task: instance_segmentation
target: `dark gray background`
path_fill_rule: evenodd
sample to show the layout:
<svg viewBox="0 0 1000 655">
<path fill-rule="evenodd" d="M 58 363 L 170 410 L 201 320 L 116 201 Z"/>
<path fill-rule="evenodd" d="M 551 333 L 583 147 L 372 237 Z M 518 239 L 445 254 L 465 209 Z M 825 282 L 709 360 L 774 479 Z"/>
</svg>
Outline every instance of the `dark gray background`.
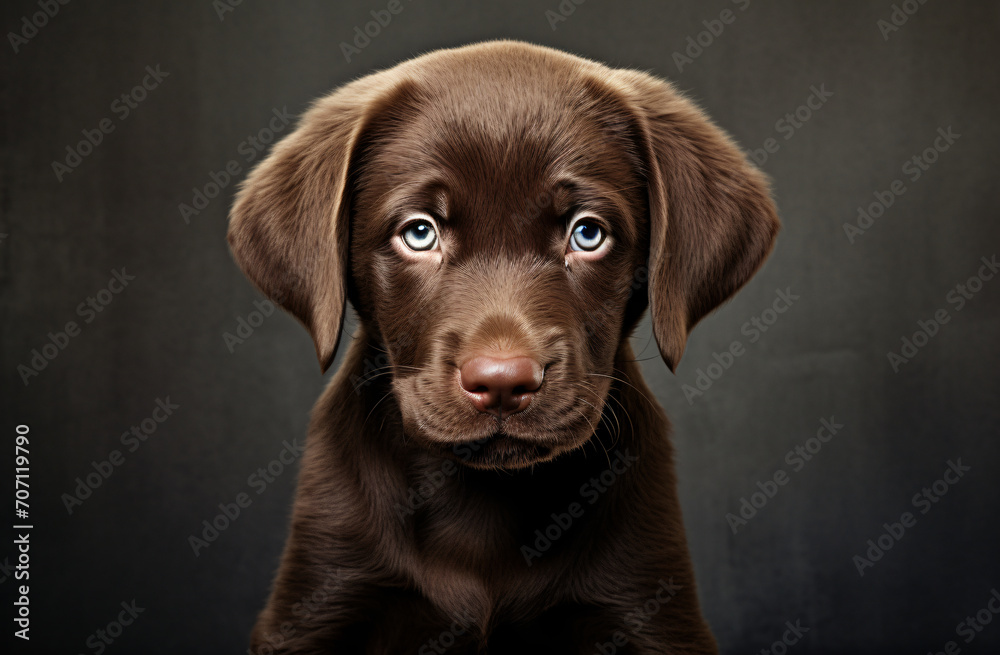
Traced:
<svg viewBox="0 0 1000 655">
<path fill-rule="evenodd" d="M 997 418 L 1000 280 L 988 281 L 960 312 L 945 297 L 998 251 L 998 3 L 928 1 L 886 40 L 876 24 L 893 12 L 890 0 L 842 2 L 693 2 L 585 2 L 553 30 L 545 14 L 559 2 L 404 2 L 404 10 L 348 64 L 339 47 L 385 3 L 244 2 L 220 20 L 210 1 L 196 2 L 70 2 L 15 54 L 5 38 L 3 60 L 4 144 L 0 268 L 3 439 L 10 445 L 19 422 L 31 426 L 32 642 L 36 652 L 92 652 L 86 638 L 117 617 L 119 602 L 135 600 L 145 611 L 109 648 L 108 653 L 241 653 L 283 545 L 295 476 L 289 468 L 258 496 L 246 478 L 280 454 L 283 441 L 303 437 L 309 409 L 323 386 L 306 331 L 277 312 L 230 354 L 223 339 L 260 299 L 230 260 L 224 236 L 233 183 L 187 225 L 177 209 L 233 158 L 248 170 L 237 148 L 281 107 L 295 113 L 342 82 L 432 49 L 499 37 L 518 38 L 667 77 L 692 96 L 748 150 L 775 136 L 780 147 L 762 167 L 772 178 L 784 226 L 773 256 L 744 291 L 695 330 L 676 376 L 657 359 L 646 322 L 635 336 L 647 377 L 674 422 L 681 492 L 704 609 L 724 652 L 757 652 L 781 637 L 787 620 L 810 628 L 789 653 L 929 652 L 957 639 L 962 652 L 996 652 L 1000 625 L 988 625 L 970 645 L 955 633 L 958 622 L 984 608 L 1000 577 Z M 136 279 L 26 387 L 16 370 L 59 329 L 121 266 Z M 70 516 L 60 499 L 120 444 L 119 437 L 167 397 L 180 408 Z M 972 469 L 862 577 L 852 561 L 943 472 L 956 457 Z M 254 503 L 196 558 L 187 538 L 243 490 Z M 735 536 L 725 517 L 780 467 L 791 479 Z M 908 190 L 852 245 L 842 227 L 898 177 Z M 896 374 L 886 356 L 942 307 L 952 319 Z M 51 165 L 107 116 L 116 127 L 61 183 Z M 747 350 L 703 395 L 687 402 L 683 389 L 736 339 Z M 122 121 L 109 106 L 157 64 L 170 76 Z M 914 183 L 900 169 L 948 126 L 962 136 Z M 737 18 L 681 72 L 672 57 L 726 8 Z M 753 344 L 740 327 L 788 287 L 800 298 Z M 805 443 L 830 416 L 844 426 L 800 472 L 792 472 L 784 453 Z M 775 122 L 804 103 L 813 84 L 834 93 L 787 141 Z M 22 17 L 39 10 L 33 2 L 4 3 L 2 31 L 20 30 Z M 11 541 L 0 549 L 2 588 L 13 598 Z"/>
</svg>

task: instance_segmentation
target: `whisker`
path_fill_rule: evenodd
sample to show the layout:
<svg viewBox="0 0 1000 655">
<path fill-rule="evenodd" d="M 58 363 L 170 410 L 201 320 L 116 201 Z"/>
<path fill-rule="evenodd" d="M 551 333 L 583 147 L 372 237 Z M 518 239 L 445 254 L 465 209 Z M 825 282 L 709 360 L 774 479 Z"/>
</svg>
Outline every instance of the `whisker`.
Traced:
<svg viewBox="0 0 1000 655">
<path fill-rule="evenodd" d="M 380 377 L 387 376 L 391 375 L 391 370 L 386 372 L 380 373 L 362 378 L 355 384 L 355 388 L 359 388 L 363 386 L 366 386 L 374 380 Z"/>
<path fill-rule="evenodd" d="M 654 360 L 660 358 L 659 354 L 648 357 L 639 359 L 625 360 L 621 360 L 619 361 L 632 362 L 641 362 Z"/>
<path fill-rule="evenodd" d="M 382 402 L 392 394 L 392 391 L 389 391 L 374 405 L 363 423 L 361 431 L 363 432 L 365 426 L 370 418 L 372 414 L 378 406 Z"/>
<path fill-rule="evenodd" d="M 590 421 L 582 411 L 578 408 L 574 407 L 573 409 L 586 421 L 591 428 L 594 434 L 596 435 L 596 429 Z M 611 460 L 606 448 L 604 448 L 604 453 L 610 469 L 611 466 Z M 594 439 L 588 439 L 588 443 L 594 441 Z M 597 439 L 598 443 L 601 440 Z M 585 403 L 589 405 L 591 403 Z"/>
<path fill-rule="evenodd" d="M 630 413 L 621 400 L 610 393 L 609 393 L 607 397 L 617 403 L 625 415 L 630 425 L 630 434 L 634 436 L 636 433 L 635 426 L 631 418 Z M 617 415 L 613 407 L 608 407 L 617 420 Z M 617 445 L 617 438 L 616 443 Z"/>
<path fill-rule="evenodd" d="M 365 376 L 360 379 L 356 386 L 366 385 L 371 381 L 381 376 L 389 375 L 397 369 L 404 369 L 416 371 L 422 370 L 418 367 L 402 365 L 390 365 L 373 369 Z"/>
<path fill-rule="evenodd" d="M 624 384 L 632 388 L 640 394 L 654 409 L 657 405 L 651 401 L 640 389 L 628 381 L 618 377 L 595 373 L 587 373 L 588 376 L 593 376 L 604 377 Z"/>
<path fill-rule="evenodd" d="M 613 409 L 609 407 L 605 404 L 605 408 L 610 409 L 616 424 L 616 430 L 611 430 L 611 425 L 607 421 L 603 407 L 600 413 L 603 421 L 608 424 L 609 431 L 614 433 L 616 441 L 621 429 L 621 425 Z M 586 390 L 590 390 L 595 395 L 595 402 L 599 402 L 599 394 L 597 389 L 589 384 L 585 381 L 581 381 L 581 382 Z M 589 403 L 581 398 L 580 400 L 597 410 L 596 406 Z"/>
<path fill-rule="evenodd" d="M 605 423 L 608 427 L 609 432 L 611 432 L 614 440 L 612 447 L 618 442 L 620 431 L 620 424 L 612 408 L 608 408 L 605 404 L 604 407 L 612 410 L 612 415 L 617 425 L 617 429 L 613 431 L 602 408 L 600 413 L 601 417 L 601 421 Z M 591 442 L 595 440 L 599 442 L 603 450 L 609 466 L 611 466 L 610 459 L 607 446 L 604 443 L 599 434 L 595 431 L 594 434 L 595 439 L 591 439 Z M 595 402 L 599 402 L 597 389 L 590 386 L 584 381 L 580 381 L 583 383 L 584 389 L 593 392 L 595 396 Z M 596 410 L 598 408 L 582 398 L 579 398 L 580 401 L 590 406 Z"/>
<path fill-rule="evenodd" d="M 610 411 L 612 417 L 615 421 L 617 430 L 612 431 L 613 441 L 611 445 L 611 450 L 619 443 L 622 431 L 621 424 L 614 409 L 614 407 L 605 402 L 604 409 Z M 613 400 L 619 404 L 624 411 L 625 408 L 619 399 L 615 398 L 612 394 L 608 393 L 603 397 Z M 595 395 L 596 401 L 598 392 L 596 388 L 586 385 L 586 382 L 582 381 Z M 629 421 L 633 435 L 635 431 L 630 417 L 626 410 L 626 417 Z M 602 409 L 602 420 L 607 420 L 604 416 L 604 412 Z"/>
</svg>

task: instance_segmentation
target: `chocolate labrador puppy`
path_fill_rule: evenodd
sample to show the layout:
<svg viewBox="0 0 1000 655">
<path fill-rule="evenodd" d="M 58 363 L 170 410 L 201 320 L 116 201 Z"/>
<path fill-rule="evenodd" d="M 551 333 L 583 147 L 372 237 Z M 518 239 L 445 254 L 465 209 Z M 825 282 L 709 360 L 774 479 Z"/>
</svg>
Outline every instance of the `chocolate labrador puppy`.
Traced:
<svg viewBox="0 0 1000 655">
<path fill-rule="evenodd" d="M 712 653 L 717 647 L 700 611 L 677 497 L 667 419 L 643 381 L 628 338 L 648 305 L 660 354 L 673 370 L 692 326 L 746 283 L 771 249 L 779 225 L 765 179 L 718 127 L 668 83 L 641 72 L 614 69 L 551 49 L 505 40 L 437 51 L 349 83 L 317 102 L 248 177 L 234 203 L 228 237 L 235 259 L 256 287 L 305 324 L 324 371 L 335 358 L 346 300 L 357 310 L 360 325 L 338 371 L 313 411 L 288 540 L 270 598 L 252 633 L 254 653 Z"/>
</svg>

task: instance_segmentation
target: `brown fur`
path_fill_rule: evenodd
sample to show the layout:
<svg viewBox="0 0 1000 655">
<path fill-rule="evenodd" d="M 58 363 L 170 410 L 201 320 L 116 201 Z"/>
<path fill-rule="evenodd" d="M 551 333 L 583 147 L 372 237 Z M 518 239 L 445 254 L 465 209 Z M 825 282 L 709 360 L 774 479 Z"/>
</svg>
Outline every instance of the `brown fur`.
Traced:
<svg viewBox="0 0 1000 655">
<path fill-rule="evenodd" d="M 337 374 L 314 409 L 288 543 L 270 599 L 253 632 L 254 653 L 592 653 L 621 634 L 619 653 L 712 653 L 717 647 L 701 616 L 676 493 L 668 422 L 643 380 L 627 340 L 648 303 L 660 352 L 671 370 L 680 359 L 689 329 L 748 281 L 770 251 L 779 224 L 764 179 L 722 132 L 667 83 L 640 72 L 616 70 L 550 49 L 505 41 L 437 51 L 348 84 L 313 105 L 298 127 L 249 175 L 233 207 L 229 239 L 235 258 L 252 281 L 308 327 L 324 371 L 335 354 L 346 297 L 357 310 L 361 325 Z M 526 410 L 501 419 L 474 410 L 456 382 L 456 366 L 476 352 L 523 352 L 545 366 L 544 382 Z M 389 243 L 408 211 L 435 216 L 446 248 L 438 261 L 402 259 Z M 607 254 L 594 262 L 566 256 L 567 217 L 582 207 L 603 219 L 612 240 Z M 538 536 L 574 503 L 583 511 L 542 553 Z M 641 622 L 635 614 L 665 584 L 676 591 Z M 619 471 L 601 493 L 583 494 L 616 466 Z"/>
</svg>

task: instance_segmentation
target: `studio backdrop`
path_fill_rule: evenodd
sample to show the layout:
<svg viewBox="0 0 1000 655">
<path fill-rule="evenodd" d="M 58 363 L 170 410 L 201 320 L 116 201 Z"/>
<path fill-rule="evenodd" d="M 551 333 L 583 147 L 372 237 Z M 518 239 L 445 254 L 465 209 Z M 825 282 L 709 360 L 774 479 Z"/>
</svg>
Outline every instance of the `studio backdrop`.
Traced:
<svg viewBox="0 0 1000 655">
<path fill-rule="evenodd" d="M 284 543 L 309 410 L 332 373 L 320 374 L 308 333 L 254 290 L 233 262 L 226 242 L 227 217 L 237 186 L 314 99 L 353 79 L 430 50 L 498 38 L 516 38 L 666 78 L 701 105 L 771 179 L 783 226 L 771 258 L 744 290 L 695 329 L 675 375 L 662 363 L 646 317 L 631 340 L 650 386 L 672 420 L 681 499 L 704 612 L 724 653 L 993 653 L 1000 649 L 999 359 L 1000 355 L 1000 122 L 1000 4 L 987 1 L 902 0 L 518 1 L 263 2 L 255 0 L 126 3 L 38 0 L 3 3 L 3 139 L 0 232 L 4 521 L 11 527 L 0 553 L 9 643 L 24 653 L 241 653 L 266 595 Z M 341 355 L 356 320 L 348 318 Z"/>
</svg>

